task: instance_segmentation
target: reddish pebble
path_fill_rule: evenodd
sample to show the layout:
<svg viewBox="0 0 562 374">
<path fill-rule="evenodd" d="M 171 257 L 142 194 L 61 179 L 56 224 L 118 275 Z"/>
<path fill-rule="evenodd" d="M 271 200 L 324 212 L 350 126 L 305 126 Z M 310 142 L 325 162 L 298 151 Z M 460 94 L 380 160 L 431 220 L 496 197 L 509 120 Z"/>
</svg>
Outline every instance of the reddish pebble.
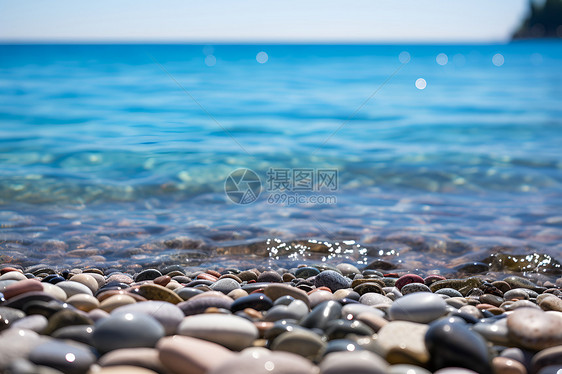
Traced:
<svg viewBox="0 0 562 374">
<path fill-rule="evenodd" d="M 202 273 L 197 276 L 197 279 L 208 280 L 214 282 L 215 282 L 219 279 L 213 275 L 206 273 Z"/>
<path fill-rule="evenodd" d="M 384 277 L 397 278 L 399 277 L 398 273 L 388 273 L 383 275 Z"/>
<path fill-rule="evenodd" d="M 257 293 L 264 293 L 265 288 L 260 288 L 258 289 L 257 289 L 251 292 L 250 294 Z M 249 281 L 248 283 L 250 283 Z"/>
<path fill-rule="evenodd" d="M 9 299 L 13 297 L 24 293 L 36 291 L 43 291 L 43 286 L 40 281 L 33 279 L 26 279 L 13 284 L 5 288 L 4 293 L 4 298 Z"/>
<path fill-rule="evenodd" d="M 212 275 L 216 277 L 217 279 L 221 277 L 221 274 L 219 272 L 212 270 L 207 270 L 206 273 Z"/>
<path fill-rule="evenodd" d="M 9 272 L 16 271 L 20 273 L 23 273 L 22 270 L 12 267 L 5 267 L 0 270 L 0 275 L 2 275 Z"/>
<path fill-rule="evenodd" d="M 424 279 L 421 277 L 417 275 L 413 274 L 408 274 L 401 276 L 396 282 L 394 286 L 400 290 L 404 286 L 411 283 L 424 283 Z"/>
<path fill-rule="evenodd" d="M 171 280 L 171 277 L 167 276 L 168 275 L 165 275 L 158 277 L 154 279 L 154 283 L 162 286 L 166 286 Z"/>
<path fill-rule="evenodd" d="M 484 303 L 480 304 L 477 304 L 476 307 L 480 310 L 486 310 L 491 308 L 495 308 L 495 306 L 490 304 Z"/>
</svg>

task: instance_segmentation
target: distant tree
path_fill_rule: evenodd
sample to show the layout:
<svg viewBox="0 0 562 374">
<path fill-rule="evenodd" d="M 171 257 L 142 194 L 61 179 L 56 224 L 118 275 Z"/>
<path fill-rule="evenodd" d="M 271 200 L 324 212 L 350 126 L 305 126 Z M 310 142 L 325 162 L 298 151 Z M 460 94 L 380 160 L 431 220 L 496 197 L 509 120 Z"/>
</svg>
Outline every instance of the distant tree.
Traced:
<svg viewBox="0 0 562 374">
<path fill-rule="evenodd" d="M 562 38 L 562 0 L 547 0 L 538 4 L 535 0 L 530 2 L 530 12 L 528 16 L 513 36 L 514 39 L 529 38 L 551 38 L 555 37 Z"/>
</svg>

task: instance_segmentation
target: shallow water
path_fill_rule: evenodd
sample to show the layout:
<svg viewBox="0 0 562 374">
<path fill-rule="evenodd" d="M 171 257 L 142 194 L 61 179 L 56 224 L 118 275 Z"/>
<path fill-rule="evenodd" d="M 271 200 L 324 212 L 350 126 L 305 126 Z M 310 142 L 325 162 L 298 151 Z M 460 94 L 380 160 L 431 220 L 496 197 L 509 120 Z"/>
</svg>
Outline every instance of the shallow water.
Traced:
<svg viewBox="0 0 562 374">
<path fill-rule="evenodd" d="M 173 261 L 188 264 L 288 264 L 306 261 L 324 262 L 352 261 L 363 265 L 379 258 L 396 266 L 447 272 L 466 262 L 488 260 L 491 253 L 543 254 L 562 259 L 562 163 L 559 150 L 562 131 L 562 73 L 562 44 L 556 40 L 480 46 L 323 46 L 78 45 L 0 46 L 0 262 L 27 264 L 40 262 L 58 266 L 102 265 L 106 266 L 155 265 Z M 260 198 L 249 204 L 234 204 L 223 190 L 229 173 L 240 168 L 251 168 L 261 180 Z M 320 186 L 319 179 L 305 179 L 313 191 L 296 189 L 296 184 L 283 191 L 272 188 L 270 169 L 295 173 L 300 169 L 337 171 L 337 184 Z M 559 267 L 545 268 L 544 257 L 538 257 L 539 271 L 559 272 Z M 262 65 L 255 60 L 257 52 L 266 51 L 269 60 Z M 447 63 L 441 66 L 435 59 L 441 53 L 447 54 Z M 322 248 L 309 244 L 308 239 L 330 243 Z M 428 82 L 424 90 L 415 87 L 418 77 Z M 298 196 L 300 204 L 286 204 Z"/>
</svg>

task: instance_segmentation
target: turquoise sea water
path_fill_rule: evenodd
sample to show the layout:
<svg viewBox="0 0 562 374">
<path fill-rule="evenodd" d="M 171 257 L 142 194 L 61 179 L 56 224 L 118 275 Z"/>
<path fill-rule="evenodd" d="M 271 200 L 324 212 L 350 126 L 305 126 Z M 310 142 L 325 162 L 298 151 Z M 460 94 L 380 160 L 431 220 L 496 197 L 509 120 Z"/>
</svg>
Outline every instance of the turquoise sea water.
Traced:
<svg viewBox="0 0 562 374">
<path fill-rule="evenodd" d="M 39 262 L 63 266 L 103 263 L 110 266 L 178 261 L 192 264 L 246 260 L 346 261 L 366 263 L 377 257 L 405 267 L 444 268 L 483 258 L 497 251 L 516 254 L 542 253 L 562 258 L 562 43 L 558 41 L 535 41 L 498 45 L 381 46 L 281 45 L 2 45 L 0 53 L 0 262 L 27 264 Z M 294 173 L 300 169 L 337 171 L 337 185 L 317 190 L 319 180 L 313 180 L 313 191 L 268 190 L 272 171 Z M 227 176 L 238 168 L 251 168 L 261 180 L 261 195 L 250 204 L 235 204 L 224 191 Z M 257 53 L 266 52 L 267 62 L 258 63 Z M 427 83 L 424 90 L 415 86 L 420 77 Z M 301 196 L 300 203 L 288 204 L 290 197 Z M 319 248 L 307 240 L 329 243 Z"/>
</svg>

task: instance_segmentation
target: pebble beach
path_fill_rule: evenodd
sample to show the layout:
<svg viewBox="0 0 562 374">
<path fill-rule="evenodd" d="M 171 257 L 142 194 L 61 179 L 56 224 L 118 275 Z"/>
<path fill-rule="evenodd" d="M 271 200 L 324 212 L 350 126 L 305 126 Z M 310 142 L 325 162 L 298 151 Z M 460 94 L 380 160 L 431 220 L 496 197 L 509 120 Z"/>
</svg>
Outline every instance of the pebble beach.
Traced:
<svg viewBox="0 0 562 374">
<path fill-rule="evenodd" d="M 99 44 L 0 44 L 0 374 L 562 374 L 562 165 L 560 154 L 562 44 L 556 39 L 502 44 L 297 45 Z"/>
<path fill-rule="evenodd" d="M 0 267 L 0 372 L 13 374 L 44 373 L 217 374 L 221 373 L 338 374 L 350 373 L 381 374 L 463 373 L 496 374 L 528 373 L 559 374 L 562 366 L 562 277 L 536 283 L 525 277 L 507 274 L 499 280 L 483 275 L 459 278 L 447 278 L 434 273 L 420 274 L 387 271 L 369 266 L 361 269 L 347 262 L 336 266 L 308 264 L 287 269 L 238 268 L 196 269 L 173 265 L 130 273 L 112 269 L 84 268 L 58 270 L 54 267 L 36 266 L 27 267 L 5 266 Z"/>
</svg>

